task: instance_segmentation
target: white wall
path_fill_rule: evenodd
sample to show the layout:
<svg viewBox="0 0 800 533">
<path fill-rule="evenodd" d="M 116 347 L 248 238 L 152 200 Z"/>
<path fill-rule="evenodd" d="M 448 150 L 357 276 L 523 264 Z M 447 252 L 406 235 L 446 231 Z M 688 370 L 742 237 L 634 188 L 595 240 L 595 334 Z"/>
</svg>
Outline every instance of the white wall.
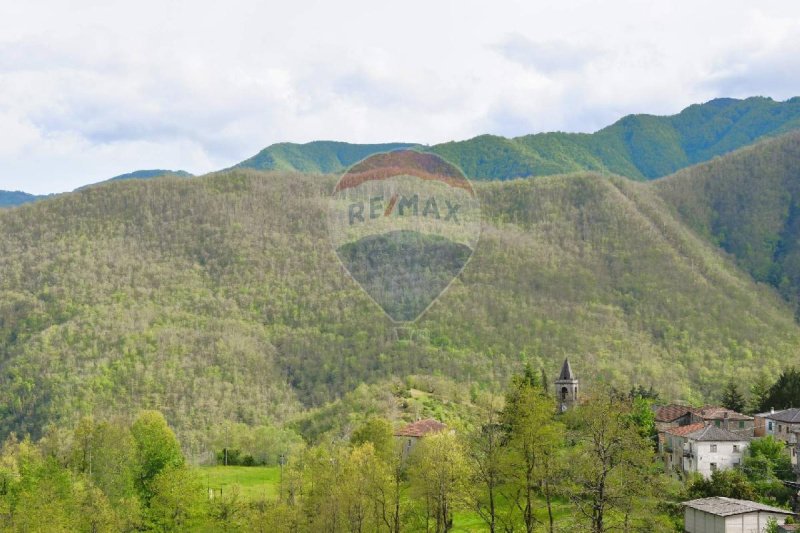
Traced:
<svg viewBox="0 0 800 533">
<path fill-rule="evenodd" d="M 754 512 L 740 515 L 732 516 L 726 518 L 726 528 L 725 533 L 760 533 L 764 531 L 770 518 L 774 518 L 779 525 L 784 524 L 786 517 L 785 515 L 763 512 Z"/>
<path fill-rule="evenodd" d="M 706 478 L 710 477 L 712 472 L 711 464 L 716 463 L 718 469 L 722 470 L 732 468 L 741 464 L 745 452 L 748 445 L 748 441 L 730 442 L 703 442 L 689 441 L 692 446 L 694 454 L 690 463 L 689 458 L 684 458 L 684 470 L 688 472 L 698 472 Z M 738 445 L 738 452 L 733 452 L 733 445 Z M 711 451 L 712 445 L 716 445 L 716 452 Z"/>
<path fill-rule="evenodd" d="M 783 524 L 786 519 L 786 515 L 764 512 L 755 512 L 725 517 L 718 516 L 686 507 L 685 514 L 684 530 L 688 533 L 763 533 L 770 517 L 774 517 L 778 524 Z"/>
</svg>

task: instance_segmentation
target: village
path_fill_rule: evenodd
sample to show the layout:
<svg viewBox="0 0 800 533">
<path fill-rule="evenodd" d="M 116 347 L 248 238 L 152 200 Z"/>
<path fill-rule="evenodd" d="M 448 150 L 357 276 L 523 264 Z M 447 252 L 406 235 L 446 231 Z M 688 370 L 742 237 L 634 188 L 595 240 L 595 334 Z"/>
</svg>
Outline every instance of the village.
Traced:
<svg viewBox="0 0 800 533">
<path fill-rule="evenodd" d="M 800 511 L 800 408 L 775 409 L 750 416 L 719 405 L 707 405 L 700 407 L 672 403 L 652 406 L 657 434 L 657 455 L 668 475 L 685 482 L 698 475 L 708 480 L 714 472 L 740 468 L 752 442 L 757 439 L 771 438 L 783 444 L 785 454 L 789 457 L 796 480 L 783 480 L 784 484 L 795 491 L 791 511 L 753 501 L 717 496 L 686 501 L 682 503 L 684 510 L 684 531 L 688 533 L 740 533 L 765 531 L 770 522 L 774 521 L 777 533 L 800 531 L 800 524 L 794 523 Z M 400 444 L 403 457 L 408 457 L 419 441 L 430 435 L 451 430 L 443 423 L 434 419 L 423 419 L 408 424 L 395 431 L 394 435 Z M 583 400 L 580 395 L 580 382 L 569 361 L 565 359 L 558 377 L 554 382 L 554 392 L 559 410 L 565 412 Z"/>
</svg>

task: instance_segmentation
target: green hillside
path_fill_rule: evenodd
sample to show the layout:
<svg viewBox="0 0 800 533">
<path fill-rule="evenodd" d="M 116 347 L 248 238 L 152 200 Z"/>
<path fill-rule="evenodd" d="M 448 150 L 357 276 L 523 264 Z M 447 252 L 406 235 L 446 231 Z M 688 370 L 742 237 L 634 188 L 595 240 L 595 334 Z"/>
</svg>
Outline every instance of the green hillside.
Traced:
<svg viewBox="0 0 800 533">
<path fill-rule="evenodd" d="M 687 169 L 667 178 L 654 182 L 655 188 L 667 202 L 673 205 L 679 216 L 698 232 L 734 256 L 739 264 L 757 280 L 775 286 L 784 297 L 796 306 L 800 303 L 800 168 L 800 133 L 793 133 L 743 149 L 727 157 L 718 159 Z"/>
<path fill-rule="evenodd" d="M 336 173 L 342 171 L 371 154 L 419 146 L 412 143 L 356 144 L 331 141 L 315 141 L 305 144 L 283 143 L 271 145 L 252 157 L 240 163 L 236 167 L 260 170 L 272 170 L 295 171 L 307 173 Z"/>
<path fill-rule="evenodd" d="M 78 190 L 88 187 L 92 187 L 101 183 L 133 179 L 149 179 L 165 177 L 190 178 L 194 175 L 190 173 L 182 170 L 151 169 L 147 170 L 139 170 L 119 175 L 106 180 L 81 187 Z"/>
<path fill-rule="evenodd" d="M 109 179 L 108 181 L 115 181 L 129 179 L 149 179 L 157 177 L 170 176 L 186 178 L 193 177 L 191 173 L 181 170 L 149 169 L 151 170 L 140 170 L 116 176 Z"/>
<path fill-rule="evenodd" d="M 0 213 L 0 439 L 11 430 L 38 434 L 48 422 L 70 423 L 82 415 L 124 414 L 151 407 L 165 412 L 188 450 L 203 451 L 225 421 L 280 425 L 366 384 L 412 375 L 438 375 L 481 388 L 504 387 L 510 374 L 527 362 L 554 374 L 566 354 L 588 388 L 594 383 L 654 385 L 665 397 L 703 400 L 733 375 L 744 381 L 763 370 L 773 373 L 793 359 L 800 342 L 800 332 L 790 309 L 772 289 L 757 285 L 712 245 L 679 222 L 651 185 L 586 173 L 481 185 L 486 225 L 473 259 L 449 291 L 411 330 L 398 334 L 371 300 L 346 276 L 329 243 L 325 215 L 334 178 L 238 170 L 193 179 L 127 180 L 105 184 Z"/>
<path fill-rule="evenodd" d="M 800 128 L 800 97 L 779 103 L 763 96 L 741 100 L 726 98 L 691 106 L 674 116 L 630 115 L 593 134 L 545 133 L 512 138 L 484 135 L 465 141 L 452 142 L 419 148 L 433 151 L 461 167 L 468 177 L 481 180 L 497 180 L 585 171 L 617 174 L 638 180 L 651 179 L 667 175 L 686 167 L 732 151 L 765 137 L 776 135 Z M 320 141 L 301 145 L 289 143 L 275 144 L 237 166 L 262 170 L 290 170 L 325 173 L 338 172 L 372 153 L 410 146 L 406 144 L 360 145 Z"/>
</svg>

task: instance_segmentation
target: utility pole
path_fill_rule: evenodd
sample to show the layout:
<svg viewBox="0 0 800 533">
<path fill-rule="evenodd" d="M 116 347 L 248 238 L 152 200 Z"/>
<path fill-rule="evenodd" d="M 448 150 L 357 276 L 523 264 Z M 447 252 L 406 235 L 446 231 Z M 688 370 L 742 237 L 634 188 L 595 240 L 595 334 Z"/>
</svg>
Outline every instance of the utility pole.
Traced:
<svg viewBox="0 0 800 533">
<path fill-rule="evenodd" d="M 284 455 L 283 453 L 279 455 L 279 466 L 280 470 L 279 479 L 279 501 L 282 501 L 283 483 L 283 467 L 286 461 L 285 453 Z"/>
</svg>

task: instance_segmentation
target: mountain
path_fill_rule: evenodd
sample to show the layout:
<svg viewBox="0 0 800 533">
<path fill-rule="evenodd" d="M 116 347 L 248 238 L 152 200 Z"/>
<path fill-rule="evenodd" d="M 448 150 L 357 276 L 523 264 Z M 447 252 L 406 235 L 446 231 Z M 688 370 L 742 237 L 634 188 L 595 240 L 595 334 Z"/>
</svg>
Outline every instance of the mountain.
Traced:
<svg viewBox="0 0 800 533">
<path fill-rule="evenodd" d="M 176 171 L 170 170 L 155 169 L 151 170 L 140 170 L 114 177 L 99 183 L 104 183 L 110 181 L 115 181 L 131 179 L 147 179 L 164 176 L 187 178 L 194 176 L 186 171 L 180 170 Z M 46 198 L 53 195 L 35 195 L 19 191 L 0 191 L 0 208 L 17 206 Z M 79 188 L 78 190 L 95 185 L 96 183 Z"/>
<path fill-rule="evenodd" d="M 238 164 L 235 168 L 249 168 L 259 170 L 280 170 L 297 171 L 307 173 L 335 173 L 343 171 L 350 166 L 372 154 L 407 148 L 414 148 L 420 145 L 410 143 L 354 144 L 331 141 L 315 141 L 305 144 L 282 143 L 271 145 L 254 156 Z"/>
<path fill-rule="evenodd" d="M 185 178 L 193 177 L 193 174 L 182 170 L 175 170 L 154 169 L 150 170 L 139 170 L 110 178 L 108 181 L 113 181 L 129 179 L 148 179 L 157 177 L 170 176 Z"/>
<path fill-rule="evenodd" d="M 690 106 L 674 116 L 630 115 L 593 134 L 552 132 L 511 138 L 483 135 L 472 139 L 417 148 L 435 152 L 457 165 L 473 180 L 505 180 L 520 177 L 548 175 L 581 171 L 591 171 L 616 174 L 638 180 L 654 179 L 732 151 L 766 137 L 777 135 L 800 128 L 800 96 L 780 103 L 761 96 L 741 100 L 725 98 Z M 319 173 L 336 173 L 372 153 L 413 146 L 408 144 L 366 145 L 326 142 L 314 142 L 306 144 L 283 143 L 271 146 L 236 166 L 264 170 L 290 170 Z"/>
<path fill-rule="evenodd" d="M 774 140 L 765 141 L 732 154 L 682 171 L 672 176 L 654 182 L 654 186 L 664 200 L 674 208 L 678 216 L 696 231 L 735 257 L 736 261 L 758 281 L 772 285 L 796 307 L 800 305 L 800 165 L 800 132 L 793 132 Z"/>
<path fill-rule="evenodd" d="M 0 439 L 10 431 L 37 435 L 51 422 L 69 423 L 83 415 L 126 415 L 146 407 L 163 410 L 189 450 L 207 451 L 209 434 L 220 434 L 223 423 L 283 424 L 362 387 L 412 375 L 442 376 L 462 384 L 464 391 L 501 388 L 525 362 L 554 376 L 566 354 L 586 389 L 599 384 L 655 386 L 664 397 L 703 401 L 733 376 L 743 383 L 764 371 L 774 373 L 795 359 L 800 339 L 792 308 L 772 288 L 756 282 L 708 238 L 685 224 L 659 184 L 588 173 L 478 184 L 485 217 L 482 237 L 469 264 L 450 288 L 412 328 L 397 330 L 344 271 L 330 244 L 325 216 L 335 177 L 237 169 L 193 179 L 129 180 L 111 182 L 0 213 Z M 778 139 L 752 149 L 767 152 Z"/>
<path fill-rule="evenodd" d="M 150 179 L 162 177 L 190 178 L 195 176 L 187 171 L 180 170 L 150 169 L 148 170 L 139 170 L 119 175 L 103 181 L 84 186 L 78 189 L 79 190 L 87 187 L 91 187 L 100 184 L 109 182 L 133 179 Z"/>
<path fill-rule="evenodd" d="M 0 208 L 20 205 L 41 199 L 43 196 L 34 195 L 19 191 L 4 191 L 0 190 Z"/>
</svg>

